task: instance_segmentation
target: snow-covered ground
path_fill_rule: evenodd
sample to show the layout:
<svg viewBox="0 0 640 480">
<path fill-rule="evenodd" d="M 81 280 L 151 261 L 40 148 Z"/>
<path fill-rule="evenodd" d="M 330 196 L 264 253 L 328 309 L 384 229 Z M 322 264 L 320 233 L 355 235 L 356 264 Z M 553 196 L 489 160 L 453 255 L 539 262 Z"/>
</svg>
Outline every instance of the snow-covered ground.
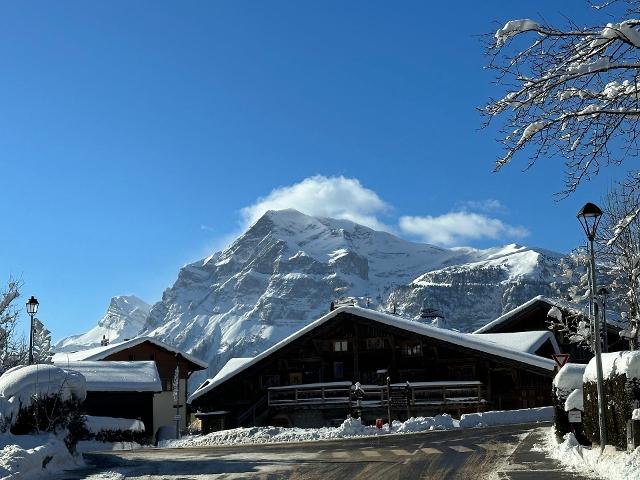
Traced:
<svg viewBox="0 0 640 480">
<path fill-rule="evenodd" d="M 462 428 L 480 427 L 549 421 L 553 419 L 553 410 L 551 406 L 531 409 L 508 411 L 497 411 L 462 415 L 459 421 L 446 414 L 433 417 L 413 417 L 404 422 L 394 421 L 390 431 L 387 425 L 381 429 L 371 426 L 362 424 L 361 420 L 348 417 L 339 427 L 305 428 L 259 427 L 239 428 L 210 433 L 206 435 L 186 436 L 178 440 L 169 440 L 160 442 L 159 447 L 172 448 L 223 445 L 311 441 L 419 432 L 435 430 L 448 430 Z"/>
<path fill-rule="evenodd" d="M 568 470 L 580 473 L 595 478 L 610 480 L 637 480 L 640 476 L 640 447 L 629 453 L 621 451 L 617 451 L 612 447 L 608 447 L 602 455 L 599 448 L 592 449 L 580 445 L 572 433 L 567 434 L 563 442 L 558 443 L 552 429 L 549 428 L 544 443 L 534 446 L 535 450 L 540 451 L 557 460 Z"/>
<path fill-rule="evenodd" d="M 50 478 L 54 474 L 83 465 L 82 457 L 78 456 L 71 456 L 63 440 L 52 434 L 26 435 L 13 435 L 9 433 L 1 433 L 0 438 L 0 480 L 16 479 L 25 480 L 33 480 Z"/>
</svg>

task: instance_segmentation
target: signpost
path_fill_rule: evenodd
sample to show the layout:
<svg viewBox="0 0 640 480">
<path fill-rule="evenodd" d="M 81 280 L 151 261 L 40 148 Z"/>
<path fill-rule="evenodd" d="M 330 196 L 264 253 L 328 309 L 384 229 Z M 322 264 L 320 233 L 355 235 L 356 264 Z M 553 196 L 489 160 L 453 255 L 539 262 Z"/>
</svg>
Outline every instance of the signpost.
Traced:
<svg viewBox="0 0 640 480">
<path fill-rule="evenodd" d="M 172 384 L 173 390 L 173 398 L 176 410 L 176 414 L 174 417 L 176 424 L 176 438 L 179 439 L 180 437 L 180 422 L 181 418 L 180 414 L 179 383 L 179 364 L 175 370 Z"/>
<path fill-rule="evenodd" d="M 552 354 L 552 357 L 554 361 L 558 367 L 558 369 L 561 369 L 568 361 L 571 355 L 567 354 Z"/>
</svg>

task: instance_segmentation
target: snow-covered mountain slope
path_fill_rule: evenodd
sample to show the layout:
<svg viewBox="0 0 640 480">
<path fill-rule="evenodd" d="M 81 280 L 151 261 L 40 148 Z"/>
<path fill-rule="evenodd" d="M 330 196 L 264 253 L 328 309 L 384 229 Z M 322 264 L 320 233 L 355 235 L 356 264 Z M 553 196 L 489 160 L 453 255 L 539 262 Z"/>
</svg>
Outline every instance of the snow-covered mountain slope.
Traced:
<svg viewBox="0 0 640 480">
<path fill-rule="evenodd" d="M 129 296 L 117 296 L 112 298 L 106 313 L 99 321 L 97 326 L 85 333 L 64 338 L 55 345 L 55 350 L 60 352 L 80 350 L 99 346 L 102 339 L 107 338 L 111 343 L 138 336 L 142 331 L 152 306 L 135 296 Z"/>
<path fill-rule="evenodd" d="M 152 307 L 143 334 L 157 336 L 209 362 L 209 376 L 213 376 L 231 357 L 249 357 L 255 355 L 328 311 L 330 302 L 341 296 L 359 297 L 363 306 L 370 297 L 371 308 L 386 309 L 394 302 L 398 313 L 417 319 L 422 306 L 434 307 L 445 315 L 449 326 L 464 331 L 472 330 L 536 295 L 551 293 L 548 285 L 561 255 L 514 245 L 484 250 L 466 248 L 448 249 L 412 242 L 347 221 L 307 216 L 294 210 L 269 211 L 225 250 L 182 268 L 174 285 L 164 292 L 162 300 Z"/>
</svg>

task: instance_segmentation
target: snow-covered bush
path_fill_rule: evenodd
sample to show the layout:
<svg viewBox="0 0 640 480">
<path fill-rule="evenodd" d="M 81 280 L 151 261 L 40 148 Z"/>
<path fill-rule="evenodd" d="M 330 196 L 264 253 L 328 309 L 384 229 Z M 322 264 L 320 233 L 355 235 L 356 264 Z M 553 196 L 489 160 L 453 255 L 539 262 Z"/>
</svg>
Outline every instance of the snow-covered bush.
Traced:
<svg viewBox="0 0 640 480">
<path fill-rule="evenodd" d="M 116 443 L 117 442 L 134 442 L 138 444 L 147 444 L 151 441 L 149 434 L 145 432 L 145 428 L 144 424 L 141 420 L 121 418 L 90 416 L 86 415 L 83 419 L 87 434 L 82 440 L 96 440 L 102 442 Z"/>
<path fill-rule="evenodd" d="M 582 389 L 583 379 L 583 375 L 587 365 L 566 363 L 558 372 L 554 378 L 553 385 L 552 397 L 554 409 L 554 428 L 558 439 L 562 439 L 565 435 L 571 431 L 568 415 L 565 409 L 565 404 L 568 397 L 577 389 Z"/>
<path fill-rule="evenodd" d="M 21 435 L 42 432 L 52 432 L 56 433 L 67 432 L 65 442 L 70 451 L 74 450 L 75 444 L 84 433 L 84 420 L 80 414 L 81 404 L 86 396 L 86 383 L 84 377 L 78 373 L 50 365 L 32 365 L 16 367 L 7 371 L 0 378 L 0 427 L 5 433 L 8 429 L 14 434 Z"/>
<path fill-rule="evenodd" d="M 640 399 L 640 351 L 625 351 L 603 354 L 602 356 L 604 392 L 606 403 L 605 413 L 607 430 L 608 444 L 614 445 L 625 450 L 627 443 L 627 435 L 626 431 L 627 421 L 632 418 L 632 413 Z M 585 436 L 595 443 L 600 443 L 599 429 L 596 362 L 594 357 L 588 364 L 583 375 L 583 389 L 584 411 L 583 423 Z"/>
</svg>

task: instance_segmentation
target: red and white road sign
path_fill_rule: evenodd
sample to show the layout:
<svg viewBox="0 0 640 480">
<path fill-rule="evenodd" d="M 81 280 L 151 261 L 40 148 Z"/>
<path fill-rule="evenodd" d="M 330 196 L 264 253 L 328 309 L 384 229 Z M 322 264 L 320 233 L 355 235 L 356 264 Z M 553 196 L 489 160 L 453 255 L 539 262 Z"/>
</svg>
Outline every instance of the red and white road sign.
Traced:
<svg viewBox="0 0 640 480">
<path fill-rule="evenodd" d="M 563 367 L 568 361 L 571 355 L 567 354 L 552 354 L 552 357 L 559 369 Z"/>
</svg>

